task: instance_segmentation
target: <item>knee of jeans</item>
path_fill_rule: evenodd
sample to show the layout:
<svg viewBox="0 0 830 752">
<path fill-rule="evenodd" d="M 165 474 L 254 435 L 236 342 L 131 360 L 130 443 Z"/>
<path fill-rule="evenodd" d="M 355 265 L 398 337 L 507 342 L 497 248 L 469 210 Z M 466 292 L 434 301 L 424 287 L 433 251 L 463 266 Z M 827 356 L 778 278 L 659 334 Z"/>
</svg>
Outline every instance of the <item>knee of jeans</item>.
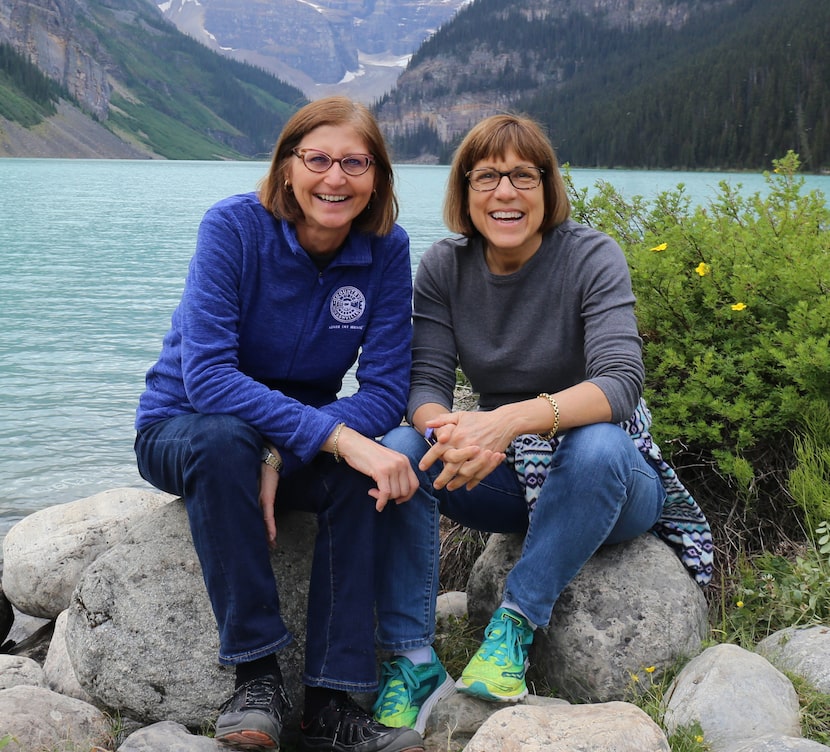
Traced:
<svg viewBox="0 0 830 752">
<path fill-rule="evenodd" d="M 638 451 L 629 434 L 618 425 L 609 423 L 596 423 L 569 430 L 563 438 L 562 444 L 554 456 L 561 461 L 572 455 L 579 463 L 593 468 L 612 467 L 619 462 L 621 467 L 630 466 L 630 456 Z"/>
<path fill-rule="evenodd" d="M 244 421 L 232 415 L 216 415 L 206 415 L 199 421 L 197 430 L 193 432 L 190 443 L 193 459 L 206 469 L 218 469 L 230 467 L 237 467 L 242 463 L 250 460 L 251 455 L 259 455 L 263 445 L 263 439 L 257 430 Z"/>
<path fill-rule="evenodd" d="M 409 426 L 400 426 L 391 430 L 382 438 L 381 443 L 388 448 L 392 449 L 408 457 L 413 465 L 416 466 L 425 453 L 428 447 L 422 435 L 415 429 Z"/>
</svg>

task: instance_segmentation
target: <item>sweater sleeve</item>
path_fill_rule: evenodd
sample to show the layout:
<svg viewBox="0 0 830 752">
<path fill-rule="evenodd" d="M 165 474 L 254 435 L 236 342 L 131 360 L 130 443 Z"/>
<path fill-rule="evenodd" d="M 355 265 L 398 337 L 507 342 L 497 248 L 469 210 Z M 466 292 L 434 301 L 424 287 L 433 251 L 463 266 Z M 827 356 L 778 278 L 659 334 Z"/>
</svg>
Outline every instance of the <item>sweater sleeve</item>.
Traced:
<svg viewBox="0 0 830 752">
<path fill-rule="evenodd" d="M 304 464 L 311 460 L 336 424 L 333 418 L 276 390 L 272 390 L 241 371 L 239 367 L 239 323 L 244 302 L 241 297 L 245 244 L 257 241 L 245 233 L 236 218 L 212 210 L 206 215 L 200 226 L 196 247 L 177 314 L 180 318 L 182 377 L 188 401 L 197 412 L 236 415 L 291 452 Z"/>
<path fill-rule="evenodd" d="M 579 269 L 574 270 L 581 296 L 581 312 L 584 334 L 585 378 L 599 387 L 607 397 L 612 410 L 611 422 L 622 422 L 631 416 L 642 394 L 645 374 L 642 358 L 642 344 L 638 332 L 634 308 L 635 299 L 631 287 L 630 275 L 624 254 L 616 242 L 605 234 L 576 225 L 576 233 L 583 251 L 573 258 L 579 259 Z"/>
</svg>

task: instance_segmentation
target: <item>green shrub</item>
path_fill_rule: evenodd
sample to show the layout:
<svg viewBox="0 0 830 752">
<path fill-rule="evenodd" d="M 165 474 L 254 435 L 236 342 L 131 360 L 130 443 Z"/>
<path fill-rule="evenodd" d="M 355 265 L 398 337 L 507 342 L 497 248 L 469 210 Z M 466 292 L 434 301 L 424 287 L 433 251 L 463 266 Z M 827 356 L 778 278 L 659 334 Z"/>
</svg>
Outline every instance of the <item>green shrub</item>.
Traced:
<svg viewBox="0 0 830 752">
<path fill-rule="evenodd" d="M 682 186 L 660 195 L 651 206 L 638 199 L 626 203 L 612 187 L 603 184 L 598 195 L 588 202 L 584 193 L 575 201 L 578 217 L 618 238 L 628 256 L 644 347 L 650 405 L 660 415 L 659 428 L 666 440 L 679 440 L 710 449 L 722 469 L 747 485 L 761 469 L 750 459 L 761 447 L 782 442 L 799 423 L 806 405 L 830 398 L 830 328 L 830 214 L 824 196 L 816 190 L 803 197 L 797 155 L 790 153 L 765 175 L 770 194 L 745 197 L 723 181 L 718 196 L 706 207 L 691 208 Z"/>
<path fill-rule="evenodd" d="M 693 206 L 682 185 L 647 202 L 639 196 L 627 201 L 610 185 L 600 182 L 592 194 L 570 187 L 575 219 L 615 236 L 629 259 L 647 376 L 645 394 L 654 415 L 655 438 L 704 509 L 716 529 L 719 563 L 730 568 L 741 550 L 767 550 L 792 537 L 803 540 L 803 520 L 789 492 L 788 480 L 795 464 L 796 436 L 804 436 L 804 416 L 827 411 L 830 399 L 830 210 L 821 191 L 804 192 L 798 157 L 791 151 L 765 175 L 767 195 L 741 196 L 741 190 L 722 181 L 716 197 L 705 206 Z"/>
<path fill-rule="evenodd" d="M 824 553 L 830 552 L 830 538 L 826 532 L 827 522 L 830 518 L 830 407 L 826 403 L 814 406 L 812 410 L 805 413 L 803 431 L 794 438 L 796 464 L 789 476 L 789 491 L 804 513 L 805 525 L 809 536 L 815 545 Z"/>
</svg>

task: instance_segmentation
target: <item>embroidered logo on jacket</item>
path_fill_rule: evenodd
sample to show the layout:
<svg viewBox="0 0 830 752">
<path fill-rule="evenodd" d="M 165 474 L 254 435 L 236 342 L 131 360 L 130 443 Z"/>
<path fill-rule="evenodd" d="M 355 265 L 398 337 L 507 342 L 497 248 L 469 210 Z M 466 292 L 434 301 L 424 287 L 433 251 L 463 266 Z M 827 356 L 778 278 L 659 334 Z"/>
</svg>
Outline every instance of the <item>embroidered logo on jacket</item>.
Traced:
<svg viewBox="0 0 830 752">
<path fill-rule="evenodd" d="M 349 324 L 355 322 L 363 315 L 366 304 L 366 300 L 364 294 L 358 289 L 352 286 L 344 286 L 335 291 L 331 298 L 330 307 L 330 312 L 334 319 L 341 323 Z"/>
</svg>

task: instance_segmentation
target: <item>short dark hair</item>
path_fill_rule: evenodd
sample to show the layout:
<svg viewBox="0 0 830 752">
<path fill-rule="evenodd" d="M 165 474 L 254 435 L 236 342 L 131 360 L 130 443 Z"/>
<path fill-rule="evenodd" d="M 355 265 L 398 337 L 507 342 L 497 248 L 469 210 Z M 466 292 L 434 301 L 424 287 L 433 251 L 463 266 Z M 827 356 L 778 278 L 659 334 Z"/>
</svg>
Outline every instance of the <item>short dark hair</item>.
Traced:
<svg viewBox="0 0 830 752">
<path fill-rule="evenodd" d="M 471 238 L 478 234 L 469 214 L 469 187 L 466 174 L 479 161 L 490 158 L 502 158 L 511 150 L 534 165 L 543 169 L 542 182 L 545 204 L 544 218 L 540 230 L 544 232 L 561 224 L 570 216 L 570 206 L 564 181 L 561 175 L 554 149 L 539 124 L 528 117 L 506 114 L 501 114 L 486 118 L 473 127 L 464 138 L 455 153 L 451 167 L 444 204 L 444 222 L 450 230 Z"/>
<path fill-rule="evenodd" d="M 269 171 L 259 185 L 259 197 L 262 204 L 274 215 L 295 223 L 304 220 L 303 212 L 287 184 L 290 160 L 294 158 L 292 151 L 308 133 L 321 126 L 350 125 L 365 142 L 374 160 L 375 177 L 374 192 L 369 205 L 354 221 L 353 226 L 360 231 L 383 235 L 388 234 L 397 220 L 399 207 L 395 193 L 392 164 L 385 142 L 375 118 L 367 107 L 342 96 L 333 96 L 314 101 L 298 110 L 285 124 L 275 146 Z"/>
</svg>

